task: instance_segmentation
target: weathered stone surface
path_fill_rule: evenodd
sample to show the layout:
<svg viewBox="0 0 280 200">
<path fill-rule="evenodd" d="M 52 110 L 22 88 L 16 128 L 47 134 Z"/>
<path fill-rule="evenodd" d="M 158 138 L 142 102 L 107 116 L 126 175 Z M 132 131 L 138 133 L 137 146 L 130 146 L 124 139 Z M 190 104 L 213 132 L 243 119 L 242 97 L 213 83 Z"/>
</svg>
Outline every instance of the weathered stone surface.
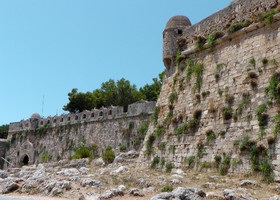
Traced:
<svg viewBox="0 0 280 200">
<path fill-rule="evenodd" d="M 255 187 L 259 186 L 256 181 L 247 180 L 243 180 L 240 182 L 240 186 L 245 187 L 246 186 L 250 186 Z"/>
<path fill-rule="evenodd" d="M 252 200 L 252 199 L 249 192 L 245 189 L 241 188 L 237 188 L 235 189 L 225 189 L 223 192 L 225 199 L 230 200 L 241 200 L 245 199 L 248 200 Z"/>
<path fill-rule="evenodd" d="M 269 197 L 268 200 L 280 200 L 280 196 L 272 196 L 274 197 Z"/>
<path fill-rule="evenodd" d="M 60 171 L 56 173 L 60 175 L 71 176 L 76 176 L 80 174 L 80 172 L 75 168 L 70 168 L 68 169 L 64 169 L 61 171 Z"/>
<path fill-rule="evenodd" d="M 115 170 L 113 170 L 110 174 L 112 175 L 126 172 L 130 169 L 126 166 L 121 166 Z"/>
<path fill-rule="evenodd" d="M 82 187 L 91 186 L 100 187 L 101 186 L 101 182 L 97 180 L 93 180 L 89 178 L 85 178 L 81 180 L 81 185 Z"/>
<path fill-rule="evenodd" d="M 144 187 L 148 187 L 152 186 L 152 183 L 151 182 L 141 178 L 136 180 L 136 185 Z"/>
<path fill-rule="evenodd" d="M 131 190 L 130 188 L 129 194 L 133 196 L 141 196 L 139 197 L 145 196 L 143 191 L 137 188 L 132 188 Z"/>
<path fill-rule="evenodd" d="M 5 171 L 1 170 L 0 171 L 0 178 L 4 179 L 8 177 L 9 174 Z"/>
<path fill-rule="evenodd" d="M 16 182 L 12 181 L 9 181 L 3 185 L 1 189 L 3 194 L 9 193 L 14 191 L 18 189 L 19 187 L 19 186 Z"/>
<path fill-rule="evenodd" d="M 206 193 L 205 193 L 200 189 L 197 188 L 193 188 L 189 189 L 181 187 L 179 187 L 170 192 L 165 192 L 157 195 L 151 198 L 150 200 L 170 199 L 183 200 L 191 199 L 192 200 L 202 200 L 205 196 L 206 198 Z"/>
<path fill-rule="evenodd" d="M 86 174 L 87 174 L 90 169 L 86 167 L 81 167 L 79 170 L 81 173 L 85 175 Z"/>
</svg>

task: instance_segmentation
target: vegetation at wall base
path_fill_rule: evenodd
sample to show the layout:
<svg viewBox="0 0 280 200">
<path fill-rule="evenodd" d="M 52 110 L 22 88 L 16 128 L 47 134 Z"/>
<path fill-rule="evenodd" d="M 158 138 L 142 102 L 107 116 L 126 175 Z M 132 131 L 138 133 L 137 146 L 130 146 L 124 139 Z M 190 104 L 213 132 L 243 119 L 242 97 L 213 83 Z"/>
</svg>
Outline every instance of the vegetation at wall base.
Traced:
<svg viewBox="0 0 280 200">
<path fill-rule="evenodd" d="M 97 150 L 97 146 L 95 145 L 89 146 L 85 146 L 83 145 L 75 149 L 75 153 L 72 157 L 72 159 L 77 159 L 86 158 L 93 159 L 95 154 L 96 154 Z"/>
<path fill-rule="evenodd" d="M 115 158 L 115 154 L 112 148 L 113 147 L 108 146 L 105 151 L 105 152 L 102 153 L 102 157 L 103 161 L 107 164 L 109 164 L 113 162 Z"/>
</svg>

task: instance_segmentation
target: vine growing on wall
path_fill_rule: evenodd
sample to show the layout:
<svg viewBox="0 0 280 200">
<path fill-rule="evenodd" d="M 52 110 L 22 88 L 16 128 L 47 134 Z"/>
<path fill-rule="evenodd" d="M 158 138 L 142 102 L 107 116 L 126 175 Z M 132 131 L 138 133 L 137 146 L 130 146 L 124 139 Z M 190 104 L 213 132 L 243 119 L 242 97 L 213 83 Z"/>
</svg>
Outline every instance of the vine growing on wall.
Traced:
<svg viewBox="0 0 280 200">
<path fill-rule="evenodd" d="M 189 65 L 186 71 L 186 80 L 188 81 L 192 80 L 191 79 L 193 75 L 195 79 L 195 81 L 194 85 L 192 89 L 193 92 L 197 91 L 200 92 L 202 85 L 203 79 L 202 74 L 203 76 L 204 64 L 202 63 L 200 63 L 192 60 L 188 62 Z"/>
</svg>

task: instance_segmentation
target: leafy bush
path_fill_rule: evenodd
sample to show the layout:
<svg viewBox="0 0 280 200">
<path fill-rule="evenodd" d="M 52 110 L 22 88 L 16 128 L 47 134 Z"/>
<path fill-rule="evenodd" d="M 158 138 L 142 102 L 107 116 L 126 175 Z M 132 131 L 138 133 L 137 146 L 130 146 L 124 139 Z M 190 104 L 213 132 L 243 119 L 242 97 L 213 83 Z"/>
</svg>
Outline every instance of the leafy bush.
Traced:
<svg viewBox="0 0 280 200">
<path fill-rule="evenodd" d="M 221 175 L 225 175 L 227 174 L 230 167 L 230 163 L 231 159 L 229 156 L 225 156 L 222 162 L 221 163 L 219 170 L 219 172 Z"/>
<path fill-rule="evenodd" d="M 151 121 L 156 125 L 158 120 L 158 116 L 160 111 L 160 107 L 156 106 L 154 109 L 154 111 L 152 115 L 151 116 Z"/>
<path fill-rule="evenodd" d="M 92 159 L 94 154 L 95 154 L 97 150 L 97 146 L 95 145 L 91 145 L 93 146 L 82 146 L 78 148 L 75 149 L 75 153 L 72 157 L 72 159 L 75 159 L 88 158 Z"/>
<path fill-rule="evenodd" d="M 178 96 L 176 92 L 172 92 L 169 96 L 168 99 L 169 103 L 173 104 L 176 100 L 177 101 Z"/>
<path fill-rule="evenodd" d="M 115 158 L 115 154 L 112 148 L 113 147 L 108 146 L 105 151 L 102 155 L 102 158 L 105 163 L 108 164 L 113 162 Z"/>
<path fill-rule="evenodd" d="M 156 158 L 155 156 L 151 162 L 151 166 L 149 167 L 154 168 L 155 168 L 157 164 L 158 165 L 160 163 L 160 159 L 157 155 Z"/>
<path fill-rule="evenodd" d="M 188 127 L 192 130 L 196 129 L 197 128 L 199 124 L 199 120 L 195 118 L 193 118 L 189 120 L 187 124 L 188 124 Z"/>
<path fill-rule="evenodd" d="M 245 93 L 242 95 L 242 99 L 241 101 L 237 106 L 237 113 L 238 115 L 242 115 L 243 109 L 247 108 L 251 102 L 250 94 L 249 93 Z"/>
<path fill-rule="evenodd" d="M 206 42 L 206 39 L 204 37 L 200 36 L 198 36 L 196 43 L 196 48 L 200 50 L 201 50 Z"/>
<path fill-rule="evenodd" d="M 144 122 L 142 123 L 141 123 L 137 129 L 137 136 L 139 136 L 139 139 L 144 139 L 145 136 L 148 130 L 149 124 L 149 122 Z"/>
<path fill-rule="evenodd" d="M 259 16 L 259 21 L 266 24 L 271 24 L 274 20 L 274 16 L 276 13 L 275 9 L 271 9 L 270 11 L 264 13 Z"/>
<path fill-rule="evenodd" d="M 0 138 L 6 139 L 8 135 L 9 127 L 9 125 L 1 125 L 0 128 Z"/>
<path fill-rule="evenodd" d="M 50 161 L 51 157 L 47 151 L 43 151 L 45 152 L 41 153 L 40 157 L 40 161 L 41 163 L 45 163 L 49 161 Z"/>
<path fill-rule="evenodd" d="M 222 115 L 224 120 L 228 120 L 232 118 L 233 110 L 231 107 L 224 107 L 222 110 Z"/>
<path fill-rule="evenodd" d="M 36 130 L 36 134 L 37 133 L 40 135 L 45 135 L 50 127 L 50 124 L 44 124 L 43 126 L 39 126 Z"/>
<path fill-rule="evenodd" d="M 163 128 L 157 128 L 155 129 L 153 134 L 155 135 L 153 136 L 159 137 L 165 134 L 165 129 Z"/>
<path fill-rule="evenodd" d="M 147 141 L 146 142 L 146 149 L 145 154 L 150 155 L 153 151 L 153 145 L 156 138 L 153 134 L 149 136 Z"/>
<path fill-rule="evenodd" d="M 207 38 L 207 43 L 212 49 L 215 45 L 215 42 L 216 40 L 224 35 L 222 32 L 214 32 L 210 34 Z"/>
<path fill-rule="evenodd" d="M 271 77 L 270 76 L 269 85 L 265 90 L 267 94 L 268 93 L 271 99 L 275 100 L 276 103 L 280 103 L 280 89 L 279 85 L 280 81 L 280 73 L 273 73 Z"/>
<path fill-rule="evenodd" d="M 230 26 L 228 30 L 229 33 L 233 33 L 247 26 L 249 26 L 250 22 L 246 20 L 244 21 L 235 23 Z"/>
<path fill-rule="evenodd" d="M 202 81 L 203 81 L 202 77 L 204 68 L 204 64 L 203 63 L 191 62 L 189 65 L 189 66 L 186 71 L 186 80 L 189 81 L 190 81 L 193 74 L 194 74 L 195 78 L 195 83 L 193 87 L 193 92 L 195 92 L 197 90 L 199 92 L 202 86 Z"/>
<path fill-rule="evenodd" d="M 220 164 L 222 159 L 221 155 L 215 155 L 214 159 L 216 164 L 220 165 L 218 164 Z"/>
<path fill-rule="evenodd" d="M 273 134 L 277 135 L 278 134 L 280 133 L 280 114 L 276 114 L 274 117 L 274 123 Z"/>
<path fill-rule="evenodd" d="M 267 183 L 271 183 L 274 182 L 274 174 L 272 164 L 266 161 L 265 161 L 261 163 L 260 166 L 260 170 L 263 178 L 262 180 Z"/>
<path fill-rule="evenodd" d="M 160 149 L 158 150 L 164 151 L 166 147 L 166 142 L 162 142 L 160 143 L 158 148 Z"/>
<path fill-rule="evenodd" d="M 259 124 L 260 127 L 263 127 L 267 125 L 268 123 L 268 116 L 265 112 L 267 111 L 267 104 L 265 103 L 260 104 L 258 107 L 257 107 L 255 111 Z"/>
<path fill-rule="evenodd" d="M 194 166 L 196 157 L 195 156 L 191 156 L 187 158 L 186 161 L 188 165 L 189 168 L 193 168 Z"/>
<path fill-rule="evenodd" d="M 164 186 L 161 190 L 161 192 L 169 192 L 173 191 L 173 187 L 168 185 L 166 186 Z"/>
<path fill-rule="evenodd" d="M 210 130 L 206 131 L 207 140 L 210 141 L 212 141 L 216 139 L 216 136 L 213 130 Z"/>
<path fill-rule="evenodd" d="M 186 123 L 184 124 L 182 124 L 174 130 L 175 134 L 178 135 L 186 134 L 188 130 L 188 124 Z"/>
<path fill-rule="evenodd" d="M 165 172 L 170 173 L 174 167 L 174 164 L 170 162 L 168 162 L 167 164 L 166 162 L 165 168 Z"/>
</svg>

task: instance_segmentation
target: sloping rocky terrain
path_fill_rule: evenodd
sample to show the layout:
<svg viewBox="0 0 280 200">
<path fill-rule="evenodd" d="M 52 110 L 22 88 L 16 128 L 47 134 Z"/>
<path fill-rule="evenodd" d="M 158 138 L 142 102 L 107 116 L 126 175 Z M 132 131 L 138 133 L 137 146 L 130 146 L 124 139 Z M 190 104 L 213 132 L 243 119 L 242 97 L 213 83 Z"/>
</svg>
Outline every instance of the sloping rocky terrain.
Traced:
<svg viewBox="0 0 280 200">
<path fill-rule="evenodd" d="M 112 164 L 105 165 L 101 158 L 90 161 L 87 159 L 79 159 L 70 161 L 66 160 L 62 160 L 58 162 L 28 166 L 24 166 L 20 168 L 11 168 L 6 171 L 0 171 L 0 192 L 3 194 L 22 194 L 27 195 L 50 196 L 72 199 L 87 200 L 110 199 L 149 199 L 153 200 L 166 199 L 182 200 L 191 199 L 199 200 L 204 199 L 262 199 L 275 200 L 280 199 L 280 186 L 278 183 L 268 184 L 261 182 L 260 176 L 249 174 L 229 174 L 223 177 L 216 172 L 195 171 L 188 169 L 173 169 L 169 174 L 160 168 L 152 169 L 144 163 L 137 162 L 137 152 L 131 151 L 117 156 Z"/>
</svg>

